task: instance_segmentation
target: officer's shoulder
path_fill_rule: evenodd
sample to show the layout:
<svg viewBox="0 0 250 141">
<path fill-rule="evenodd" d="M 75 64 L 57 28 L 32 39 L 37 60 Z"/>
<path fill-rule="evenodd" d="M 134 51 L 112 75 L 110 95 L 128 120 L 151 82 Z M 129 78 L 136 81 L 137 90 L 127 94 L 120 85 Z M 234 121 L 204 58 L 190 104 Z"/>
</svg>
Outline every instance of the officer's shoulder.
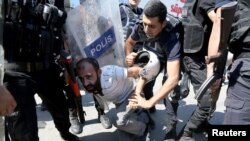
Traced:
<svg viewBox="0 0 250 141">
<path fill-rule="evenodd" d="M 167 22 L 166 28 L 169 30 L 176 30 L 174 29 L 179 28 L 179 26 L 183 25 L 182 24 L 181 19 L 178 17 L 174 16 L 170 14 L 168 14 L 166 18 L 166 22 Z"/>
</svg>

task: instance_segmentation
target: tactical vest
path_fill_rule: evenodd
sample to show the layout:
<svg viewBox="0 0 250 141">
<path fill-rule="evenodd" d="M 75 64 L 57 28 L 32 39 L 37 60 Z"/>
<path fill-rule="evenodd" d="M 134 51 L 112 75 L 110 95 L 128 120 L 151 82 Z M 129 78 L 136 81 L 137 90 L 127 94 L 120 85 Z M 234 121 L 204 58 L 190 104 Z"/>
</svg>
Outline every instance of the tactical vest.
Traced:
<svg viewBox="0 0 250 141">
<path fill-rule="evenodd" d="M 184 30 L 184 38 L 183 45 L 184 53 L 195 53 L 199 52 L 202 48 L 204 44 L 205 31 L 203 26 L 202 25 L 199 20 L 195 17 L 194 12 L 197 8 L 198 0 L 187 0 L 184 6 L 183 5 L 182 23 Z"/>
<path fill-rule="evenodd" d="M 36 6 L 40 3 L 39 0 L 5 0 L 7 4 L 6 5 L 7 7 L 5 11 L 4 36 L 5 59 L 6 59 L 10 62 L 42 62 L 47 67 L 50 62 L 54 61 L 53 57 L 55 53 L 58 55 L 62 46 L 61 27 L 52 26 L 48 24 L 42 20 L 42 16 L 36 17 Z M 53 5 L 55 2 L 55 0 L 49 0 L 48 3 Z"/>
<path fill-rule="evenodd" d="M 126 25 L 123 26 L 124 41 L 125 40 L 128 38 L 132 31 L 134 26 L 136 23 L 137 22 L 139 21 L 140 17 L 141 13 L 142 15 L 142 10 L 141 8 L 137 8 L 138 12 L 139 13 L 135 13 L 131 10 L 133 9 L 127 4 L 122 4 L 124 3 L 120 4 L 120 7 L 122 7 L 126 14 L 127 19 L 126 21 Z"/>
<path fill-rule="evenodd" d="M 234 22 L 233 22 L 231 30 L 231 34 L 229 42 L 230 42 L 229 47 L 230 51 L 233 53 L 239 52 L 241 49 L 238 44 L 240 43 L 247 44 L 249 45 L 247 46 L 242 47 L 246 50 L 250 50 L 250 12 L 250 1 L 248 0 L 238 0 L 238 4 L 234 17 Z"/>
<path fill-rule="evenodd" d="M 178 39 L 180 42 L 179 37 L 180 39 L 180 27 L 181 22 L 176 18 L 171 15 L 167 15 L 167 20 L 166 18 L 167 23 L 165 28 L 163 30 L 157 37 L 150 39 L 147 37 L 143 29 L 143 26 L 142 21 L 140 21 L 138 29 L 138 33 L 140 37 L 140 42 L 143 42 L 143 47 L 144 49 L 149 50 L 155 53 L 158 57 L 161 63 L 165 65 L 168 59 L 168 52 L 167 48 L 171 46 L 173 41 Z"/>
</svg>

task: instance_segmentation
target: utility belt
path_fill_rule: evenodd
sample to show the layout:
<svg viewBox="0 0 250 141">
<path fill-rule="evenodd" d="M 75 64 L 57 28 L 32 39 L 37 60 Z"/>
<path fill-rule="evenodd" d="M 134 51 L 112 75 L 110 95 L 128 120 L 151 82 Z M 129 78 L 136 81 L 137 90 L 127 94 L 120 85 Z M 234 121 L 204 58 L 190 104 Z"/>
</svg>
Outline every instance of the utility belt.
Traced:
<svg viewBox="0 0 250 141">
<path fill-rule="evenodd" d="M 5 68 L 8 70 L 10 70 L 20 72 L 30 72 L 28 73 L 44 70 L 45 68 L 44 63 L 42 62 L 12 62 L 14 63 L 9 63 L 5 64 Z"/>
</svg>

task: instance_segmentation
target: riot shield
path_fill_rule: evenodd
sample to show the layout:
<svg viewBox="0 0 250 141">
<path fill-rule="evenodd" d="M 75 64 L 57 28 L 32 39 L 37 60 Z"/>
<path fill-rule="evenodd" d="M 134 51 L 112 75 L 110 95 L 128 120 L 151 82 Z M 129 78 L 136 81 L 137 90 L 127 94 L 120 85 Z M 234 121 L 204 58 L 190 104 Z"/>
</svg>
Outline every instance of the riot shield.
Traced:
<svg viewBox="0 0 250 141">
<path fill-rule="evenodd" d="M 78 59 L 84 57 L 91 57 L 97 59 L 101 67 L 105 65 L 115 65 L 124 66 L 124 57 L 125 59 L 124 46 L 123 35 L 118 1 L 114 0 L 87 0 L 85 1 L 81 1 L 79 5 L 72 9 L 68 12 L 68 16 L 66 22 L 66 29 L 69 48 L 74 58 Z"/>
</svg>

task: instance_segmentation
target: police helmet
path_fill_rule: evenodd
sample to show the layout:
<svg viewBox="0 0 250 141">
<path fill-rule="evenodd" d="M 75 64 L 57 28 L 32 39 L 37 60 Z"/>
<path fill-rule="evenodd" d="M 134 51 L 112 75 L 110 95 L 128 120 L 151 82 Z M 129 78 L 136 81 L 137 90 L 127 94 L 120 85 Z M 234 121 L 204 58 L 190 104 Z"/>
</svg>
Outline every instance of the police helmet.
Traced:
<svg viewBox="0 0 250 141">
<path fill-rule="evenodd" d="M 144 50 L 139 52 L 138 51 L 136 58 L 135 56 L 134 64 L 142 68 L 139 73 L 140 76 L 148 80 L 149 81 L 153 79 L 157 76 L 160 71 L 160 62 L 157 56 L 154 52 L 146 50 Z"/>
</svg>

